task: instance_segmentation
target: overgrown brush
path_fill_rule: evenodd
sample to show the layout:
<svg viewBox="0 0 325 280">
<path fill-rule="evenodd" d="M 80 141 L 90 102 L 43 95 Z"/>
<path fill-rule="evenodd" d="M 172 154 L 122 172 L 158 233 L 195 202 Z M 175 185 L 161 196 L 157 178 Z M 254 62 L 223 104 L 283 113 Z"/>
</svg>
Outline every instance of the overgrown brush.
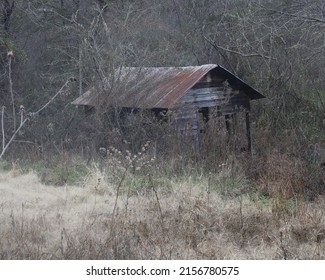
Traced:
<svg viewBox="0 0 325 280">
<path fill-rule="evenodd" d="M 118 186 L 110 182 L 104 173 L 94 167 L 81 187 L 55 188 L 51 186 L 43 186 L 30 174 L 17 175 L 13 176 L 8 173 L 3 173 L 0 183 L 0 189 L 4 195 L 0 198 L 0 221 L 2 225 L 0 229 L 0 259 L 7 259 L 324 259 L 324 201 L 307 202 L 301 199 L 295 201 L 294 212 L 282 212 L 280 216 L 272 207 L 272 198 L 269 204 L 257 197 L 253 201 L 251 192 L 241 191 L 241 187 L 248 181 L 238 181 L 235 185 L 239 185 L 229 193 L 209 188 L 209 179 L 190 177 L 169 181 L 168 193 L 164 183 L 160 182 L 154 175 L 148 176 L 146 190 L 131 193 L 121 191 L 117 193 Z M 223 166 L 220 173 L 221 178 L 243 175 L 241 170 L 228 171 L 229 166 Z M 222 179 L 215 177 L 214 184 L 225 183 Z M 127 181 L 122 180 L 121 186 L 126 187 Z M 140 175 L 129 173 L 135 178 Z"/>
</svg>

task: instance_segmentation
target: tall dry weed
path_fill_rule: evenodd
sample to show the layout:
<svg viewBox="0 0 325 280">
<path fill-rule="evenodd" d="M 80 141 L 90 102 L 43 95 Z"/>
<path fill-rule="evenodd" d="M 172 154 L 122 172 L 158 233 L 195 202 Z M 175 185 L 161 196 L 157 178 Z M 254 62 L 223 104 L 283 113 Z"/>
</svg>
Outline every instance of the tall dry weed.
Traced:
<svg viewBox="0 0 325 280">
<path fill-rule="evenodd" d="M 258 183 L 258 189 L 264 193 L 268 194 L 272 197 L 282 199 L 287 199 L 292 197 L 299 196 L 304 190 L 307 185 L 305 177 L 306 170 L 306 166 L 304 162 L 298 158 L 290 157 L 286 154 L 282 154 L 276 151 L 275 151 L 267 156 L 265 161 L 263 164 L 263 173 L 260 177 Z"/>
</svg>

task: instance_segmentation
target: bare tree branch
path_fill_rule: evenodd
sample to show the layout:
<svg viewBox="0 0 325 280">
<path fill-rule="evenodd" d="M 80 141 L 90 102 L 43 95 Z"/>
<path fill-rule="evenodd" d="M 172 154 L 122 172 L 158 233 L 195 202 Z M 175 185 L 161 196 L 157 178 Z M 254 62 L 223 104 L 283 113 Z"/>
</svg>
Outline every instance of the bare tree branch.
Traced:
<svg viewBox="0 0 325 280">
<path fill-rule="evenodd" d="M 261 55 L 263 54 L 255 53 L 247 54 L 233 50 L 226 48 L 223 47 L 218 45 L 213 41 L 209 38 L 205 36 L 204 35 L 204 39 L 208 42 L 216 49 L 220 49 L 224 51 L 239 55 L 246 58 L 249 57 L 260 57 L 266 59 L 271 59 L 276 60 L 276 59 L 269 56 Z"/>
<path fill-rule="evenodd" d="M 12 61 L 13 53 L 12 51 L 9 51 L 7 55 L 8 57 L 8 73 L 9 85 L 9 89 L 11 97 L 12 112 L 13 116 L 13 131 L 17 130 L 16 129 L 16 120 L 15 103 L 13 90 L 12 73 L 12 69 L 11 65 Z"/>
<path fill-rule="evenodd" d="M 10 22 L 12 14 L 14 10 L 15 5 L 15 1 L 12 1 L 11 5 L 10 2 L 7 0 L 5 0 L 3 4 L 4 5 L 3 10 L 3 19 L 4 27 L 5 31 L 7 34 L 8 35 L 10 31 Z"/>
<path fill-rule="evenodd" d="M 21 120 L 20 126 L 16 129 L 9 140 L 7 144 L 5 144 L 4 135 L 4 123 L 3 119 L 4 111 L 4 107 L 2 107 L 2 131 L 3 137 L 2 150 L 0 156 L 0 160 L 1 160 L 3 156 L 15 138 L 19 131 L 23 128 L 26 123 L 26 122 L 30 120 L 30 117 L 36 116 L 37 115 L 52 103 L 58 95 L 62 93 L 63 90 L 67 87 L 70 82 L 76 80 L 73 78 L 69 78 L 59 90 L 59 91 L 54 94 L 45 105 L 43 105 L 40 109 L 35 112 L 28 113 L 25 119 Z"/>
<path fill-rule="evenodd" d="M 325 20 L 318 18 L 309 16 L 305 16 L 296 14 L 289 13 L 282 11 L 278 10 L 270 9 L 263 7 L 265 10 L 278 14 L 287 16 L 293 18 L 304 20 L 306 21 L 320 23 L 325 24 Z"/>
<path fill-rule="evenodd" d="M 4 122 L 4 118 L 5 106 L 2 106 L 1 118 L 1 122 L 2 136 L 2 150 L 4 150 L 5 144 L 5 135 Z"/>
<path fill-rule="evenodd" d="M 49 105 L 50 105 L 57 96 L 62 93 L 63 89 L 72 81 L 75 79 L 71 77 L 71 78 L 68 79 L 55 95 L 52 96 L 47 103 L 40 108 L 40 109 L 35 112 L 30 113 L 28 114 L 32 116 L 37 115 L 42 111 Z"/>
<path fill-rule="evenodd" d="M 4 147 L 3 145 L 3 149 L 0 155 L 0 160 L 1 160 L 6 151 L 18 133 L 22 128 L 24 125 L 28 120 L 28 118 L 26 118 L 20 125 L 13 134 L 8 142 Z M 4 142 L 3 143 L 4 145 Z"/>
</svg>

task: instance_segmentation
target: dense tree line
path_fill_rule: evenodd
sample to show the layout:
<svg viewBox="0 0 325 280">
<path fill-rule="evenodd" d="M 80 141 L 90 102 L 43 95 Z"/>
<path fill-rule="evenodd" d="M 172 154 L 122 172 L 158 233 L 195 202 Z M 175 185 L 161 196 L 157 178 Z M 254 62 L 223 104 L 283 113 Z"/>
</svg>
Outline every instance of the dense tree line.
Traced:
<svg viewBox="0 0 325 280">
<path fill-rule="evenodd" d="M 325 5 L 322 0 L 280 0 L 276 1 L 262 0 L 140 0 L 99 0 L 95 1 L 75 0 L 0 0 L 0 103 L 2 108 L 3 129 L 7 139 L 12 134 L 13 122 L 19 120 L 22 108 L 27 112 L 34 111 L 47 102 L 70 77 L 76 79 L 37 118 L 31 119 L 15 140 L 35 143 L 50 148 L 68 140 L 84 144 L 85 135 L 91 138 L 103 131 L 99 120 L 96 128 L 84 121 L 84 115 L 68 103 L 95 82 L 100 82 L 106 90 L 110 85 L 110 74 L 119 66 L 180 66 L 214 63 L 220 64 L 242 78 L 268 97 L 268 101 L 255 105 L 254 122 L 257 136 L 271 137 L 267 143 L 277 145 L 284 142 L 279 139 L 288 138 L 302 150 L 311 145 L 324 144 L 325 117 Z M 93 135 L 81 133 L 87 131 Z"/>
</svg>

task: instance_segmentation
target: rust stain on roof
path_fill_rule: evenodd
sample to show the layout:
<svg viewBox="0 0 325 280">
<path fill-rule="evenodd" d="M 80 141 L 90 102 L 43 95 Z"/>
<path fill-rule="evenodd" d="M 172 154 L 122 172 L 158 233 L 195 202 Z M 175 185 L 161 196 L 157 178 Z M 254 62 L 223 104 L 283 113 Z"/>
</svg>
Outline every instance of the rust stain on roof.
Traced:
<svg viewBox="0 0 325 280">
<path fill-rule="evenodd" d="M 252 99 L 262 98 L 262 95 L 225 69 L 218 65 L 214 64 L 206 64 L 208 65 L 181 67 L 123 67 L 114 74 L 114 85 L 109 92 L 109 99 L 112 104 L 120 107 L 141 108 L 172 108 L 182 96 L 210 71 L 214 68 L 228 79 L 231 78 L 233 81 L 247 90 L 252 93 Z M 84 105 L 95 106 L 99 104 L 100 94 L 96 92 L 95 88 L 92 88 L 71 103 L 75 105 Z"/>
</svg>

